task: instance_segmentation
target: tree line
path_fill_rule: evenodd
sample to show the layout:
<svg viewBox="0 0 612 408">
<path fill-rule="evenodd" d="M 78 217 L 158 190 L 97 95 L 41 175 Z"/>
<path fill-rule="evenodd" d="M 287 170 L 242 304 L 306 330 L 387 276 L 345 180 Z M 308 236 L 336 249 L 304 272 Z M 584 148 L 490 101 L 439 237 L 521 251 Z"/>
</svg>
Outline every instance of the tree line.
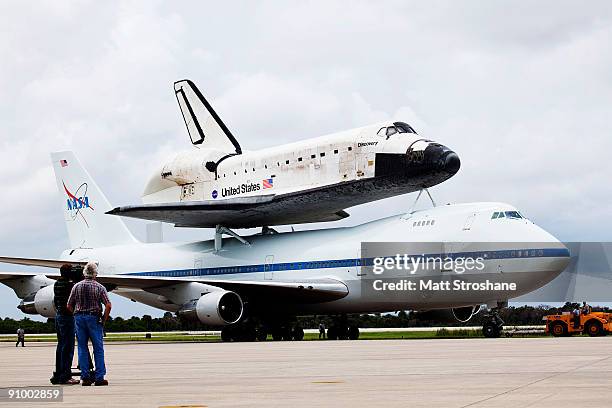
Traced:
<svg viewBox="0 0 612 408">
<path fill-rule="evenodd" d="M 349 322 L 363 328 L 410 327 L 455 326 L 480 326 L 484 321 L 486 313 L 480 312 L 464 324 L 451 318 L 450 312 L 445 317 L 439 313 L 421 312 L 409 312 L 401 311 L 397 313 L 348 315 Z M 141 317 L 133 316 L 127 319 L 120 317 L 111 318 L 105 326 L 106 332 L 139 332 L 188 331 L 211 330 L 216 329 L 196 321 L 187 321 L 168 312 L 161 317 L 154 318 L 148 314 Z M 534 306 L 511 306 L 500 311 L 500 315 L 506 325 L 535 325 L 542 324 L 542 317 L 551 314 L 558 314 L 565 311 L 571 311 L 581 305 L 567 302 L 563 307 L 551 307 L 546 305 Z M 35 321 L 26 317 L 20 320 L 16 320 L 9 318 L 0 319 L 0 334 L 15 334 L 18 328 L 23 328 L 28 334 L 47 333 L 55 333 L 54 320 L 49 318 L 46 322 Z M 299 325 L 306 329 L 317 328 L 322 321 L 328 328 L 332 323 L 334 318 L 330 316 L 308 316 L 298 318 Z M 612 312 L 610 308 L 594 307 L 592 311 L 599 311 Z"/>
</svg>

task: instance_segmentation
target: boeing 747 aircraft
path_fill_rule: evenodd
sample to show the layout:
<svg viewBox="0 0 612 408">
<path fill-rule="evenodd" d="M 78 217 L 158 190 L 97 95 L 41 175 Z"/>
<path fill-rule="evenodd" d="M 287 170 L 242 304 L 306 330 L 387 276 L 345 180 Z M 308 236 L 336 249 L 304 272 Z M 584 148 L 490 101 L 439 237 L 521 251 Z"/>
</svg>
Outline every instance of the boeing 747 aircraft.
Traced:
<svg viewBox="0 0 612 408">
<path fill-rule="evenodd" d="M 476 203 L 441 206 L 375 221 L 354 227 L 222 238 L 222 245 L 215 245 L 215 240 L 183 243 L 141 243 L 134 238 L 120 218 L 105 214 L 112 208 L 94 181 L 70 151 L 51 154 L 71 246 L 55 259 L 40 259 L 1 257 L 0 262 L 49 268 L 45 271 L 0 273 L 0 282 L 11 287 L 22 301 L 19 307 L 23 312 L 54 318 L 53 284 L 58 275 L 57 269 L 64 263 L 82 266 L 89 261 L 98 262 L 100 274 L 98 280 L 114 293 L 157 308 L 197 319 L 205 324 L 223 327 L 223 340 L 244 340 L 265 339 L 269 333 L 275 338 L 302 339 L 303 331 L 290 323 L 299 315 L 344 315 L 350 313 L 386 312 L 401 310 L 453 309 L 455 315 L 470 317 L 480 305 L 501 306 L 508 300 L 541 287 L 561 273 L 569 261 L 569 251 L 552 236 L 524 217 L 512 206 L 501 203 Z M 476 253 L 482 259 L 483 269 L 458 273 L 440 267 L 433 270 L 420 270 L 418 275 L 396 271 L 395 275 L 379 274 L 372 269 L 372 254 L 361 253 L 363 243 L 395 242 L 401 244 L 415 255 L 423 254 L 423 246 L 454 258 Z M 476 282 L 488 282 L 485 290 L 449 291 L 380 291 L 368 289 L 415 278 L 435 282 L 445 277 L 469 285 Z M 358 337 L 358 328 L 345 326 L 339 318 L 338 325 L 331 328 L 331 337 Z M 486 332 L 498 336 L 498 329 Z"/>
<path fill-rule="evenodd" d="M 180 153 L 157 169 L 145 187 L 142 205 L 128 205 L 113 209 L 110 214 L 166 222 L 181 227 L 209 227 L 244 228 L 340 220 L 348 216 L 345 209 L 357 205 L 434 186 L 453 176 L 461 168 L 458 155 L 446 147 L 421 136 L 407 123 L 390 121 L 289 144 L 272 147 L 256 151 L 244 151 L 237 140 L 194 84 L 188 80 L 175 82 L 175 93 L 192 142 L 196 149 Z M 270 140 L 270 134 L 261 136 Z"/>
</svg>

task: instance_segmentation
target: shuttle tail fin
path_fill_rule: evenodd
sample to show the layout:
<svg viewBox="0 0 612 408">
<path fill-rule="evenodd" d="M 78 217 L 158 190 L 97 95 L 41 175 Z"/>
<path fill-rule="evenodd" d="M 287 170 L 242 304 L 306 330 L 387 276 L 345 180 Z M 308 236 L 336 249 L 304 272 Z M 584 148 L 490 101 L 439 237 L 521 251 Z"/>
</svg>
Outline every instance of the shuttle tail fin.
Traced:
<svg viewBox="0 0 612 408">
<path fill-rule="evenodd" d="M 193 145 L 212 148 L 220 150 L 228 154 L 242 154 L 240 145 L 226 126 L 193 82 L 189 80 L 181 80 L 174 83 L 175 94 Z"/>
<path fill-rule="evenodd" d="M 91 248 L 134 243 L 136 240 L 119 217 L 104 214 L 113 208 L 98 186 L 71 151 L 51 153 L 51 157 L 68 232 L 71 248 Z"/>
</svg>

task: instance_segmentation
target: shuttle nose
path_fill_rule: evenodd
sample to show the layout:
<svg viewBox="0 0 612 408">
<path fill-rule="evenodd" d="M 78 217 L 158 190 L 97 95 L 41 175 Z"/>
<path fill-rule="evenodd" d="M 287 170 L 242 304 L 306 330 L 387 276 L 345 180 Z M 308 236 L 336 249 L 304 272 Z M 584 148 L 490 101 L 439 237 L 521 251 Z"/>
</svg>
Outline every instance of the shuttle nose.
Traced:
<svg viewBox="0 0 612 408">
<path fill-rule="evenodd" d="M 442 166 L 443 170 L 450 174 L 456 174 L 460 168 L 461 163 L 460 162 L 459 156 L 454 152 L 450 151 L 445 157 Z"/>
<path fill-rule="evenodd" d="M 457 173 L 460 168 L 461 163 L 458 155 L 453 151 L 447 147 L 437 143 L 430 143 L 426 148 L 424 152 L 423 159 L 424 164 L 432 170 L 446 173 L 447 177 L 452 176 Z"/>
</svg>

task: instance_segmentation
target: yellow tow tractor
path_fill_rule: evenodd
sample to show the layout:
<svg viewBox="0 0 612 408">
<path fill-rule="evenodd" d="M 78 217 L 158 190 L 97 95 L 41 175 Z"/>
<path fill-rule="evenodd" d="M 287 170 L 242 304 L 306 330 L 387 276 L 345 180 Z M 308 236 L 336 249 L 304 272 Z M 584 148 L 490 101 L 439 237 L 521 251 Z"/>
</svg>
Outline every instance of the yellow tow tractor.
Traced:
<svg viewBox="0 0 612 408">
<path fill-rule="evenodd" d="M 575 334 L 587 334 L 592 337 L 605 335 L 612 332 L 612 313 L 598 312 L 593 312 L 585 314 L 582 313 L 578 316 L 574 315 L 569 312 L 565 312 L 561 314 L 544 316 L 543 319 L 546 323 L 546 333 L 556 337 L 567 336 Z"/>
</svg>

